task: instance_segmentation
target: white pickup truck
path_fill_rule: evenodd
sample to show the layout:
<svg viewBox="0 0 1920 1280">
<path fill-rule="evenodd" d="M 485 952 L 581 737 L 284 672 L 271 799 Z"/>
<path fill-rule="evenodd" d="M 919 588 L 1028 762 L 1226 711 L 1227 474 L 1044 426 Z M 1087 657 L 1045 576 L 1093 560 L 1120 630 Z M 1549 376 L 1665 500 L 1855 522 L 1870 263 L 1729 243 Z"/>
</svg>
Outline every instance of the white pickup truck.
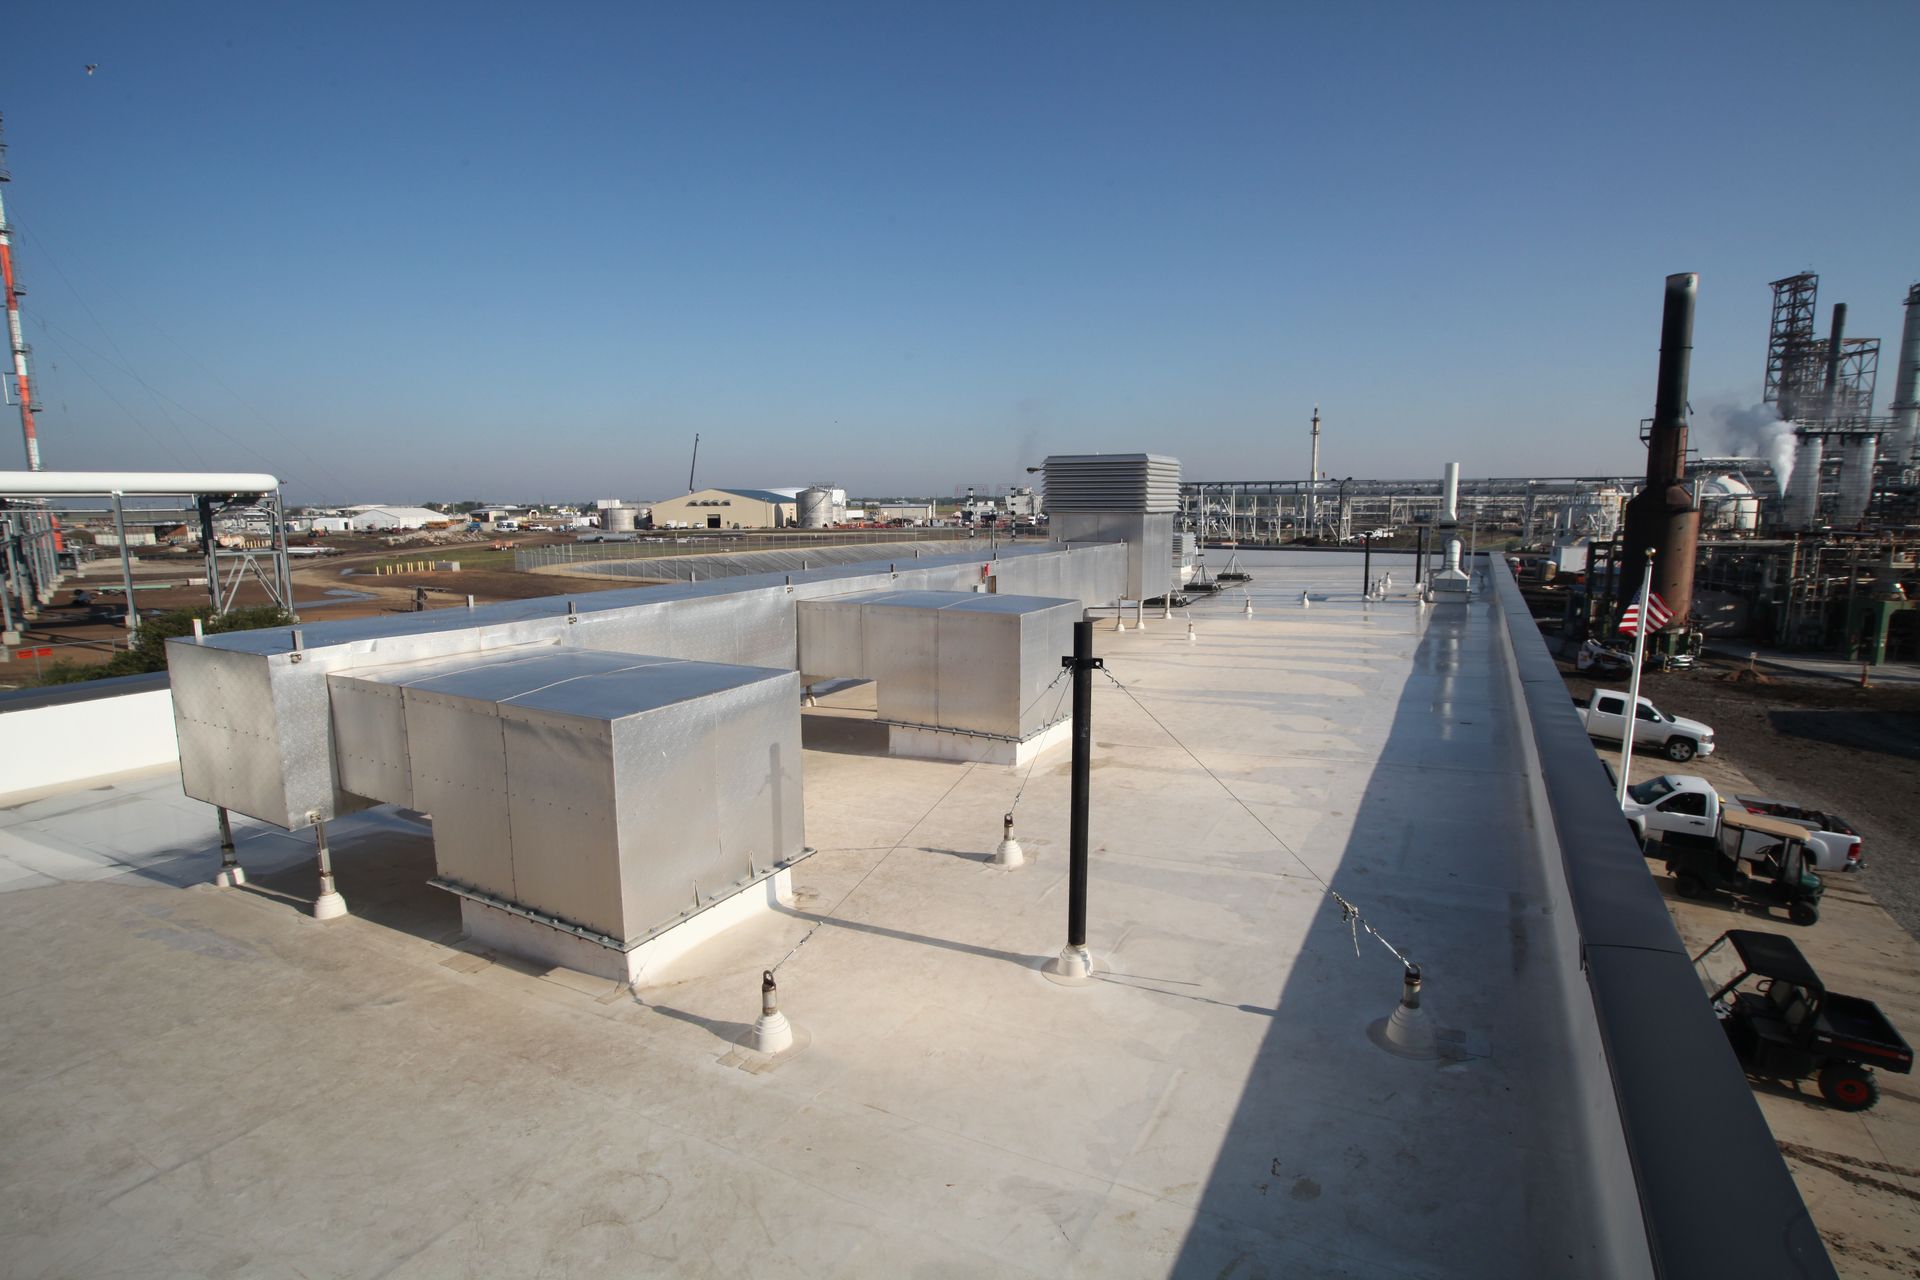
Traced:
<svg viewBox="0 0 1920 1280">
<path fill-rule="evenodd" d="M 1633 721 L 1635 746 L 1658 749 L 1673 762 L 1684 762 L 1697 756 L 1705 758 L 1714 752 L 1714 734 L 1710 727 L 1699 722 L 1661 713 L 1647 697 L 1640 697 Z M 1627 695 L 1621 691 L 1595 689 L 1585 705 L 1575 703 L 1590 736 L 1618 741 L 1622 739 L 1626 717 Z"/>
<path fill-rule="evenodd" d="M 1706 779 L 1693 775 L 1663 775 L 1629 787 L 1623 812 L 1643 845 L 1673 836 L 1713 839 L 1718 834 L 1724 801 Z M 1814 822 L 1784 819 L 1807 830 L 1804 842 L 1809 862 L 1820 872 L 1855 871 L 1860 867 L 1861 841 L 1858 835 L 1818 829 Z M 1742 858 L 1758 857 L 1768 843 L 1753 833 L 1741 851 Z M 1748 806 L 1736 801 L 1735 808 L 1744 812 Z"/>
</svg>

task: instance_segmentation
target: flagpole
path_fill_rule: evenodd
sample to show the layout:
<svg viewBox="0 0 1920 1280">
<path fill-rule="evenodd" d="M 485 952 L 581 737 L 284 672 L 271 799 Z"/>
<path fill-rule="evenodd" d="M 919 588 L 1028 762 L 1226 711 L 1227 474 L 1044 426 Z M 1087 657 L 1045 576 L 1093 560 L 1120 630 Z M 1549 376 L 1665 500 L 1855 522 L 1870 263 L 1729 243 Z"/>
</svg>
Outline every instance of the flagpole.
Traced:
<svg viewBox="0 0 1920 1280">
<path fill-rule="evenodd" d="M 1623 729 L 1621 758 L 1617 794 L 1618 803 L 1625 808 L 1634 740 L 1638 719 L 1638 705 L 1645 637 L 1647 633 L 1654 551 L 1649 548 L 1646 553 L 1646 567 L 1638 603 L 1634 653 L 1626 709 L 1626 723 Z"/>
</svg>

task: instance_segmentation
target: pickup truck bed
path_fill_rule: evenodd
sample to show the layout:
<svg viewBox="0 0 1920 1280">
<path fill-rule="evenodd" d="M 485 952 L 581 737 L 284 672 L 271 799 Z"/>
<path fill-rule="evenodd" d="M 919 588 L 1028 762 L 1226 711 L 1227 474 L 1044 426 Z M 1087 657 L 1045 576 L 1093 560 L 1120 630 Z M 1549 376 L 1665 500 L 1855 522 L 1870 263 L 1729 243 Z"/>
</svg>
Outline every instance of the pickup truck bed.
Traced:
<svg viewBox="0 0 1920 1280">
<path fill-rule="evenodd" d="M 1862 998 L 1828 992 L 1824 998 L 1815 1026 L 1817 1038 L 1853 1052 L 1879 1068 L 1905 1074 L 1911 1071 L 1912 1053 L 1905 1041 L 1873 1002 Z"/>
</svg>

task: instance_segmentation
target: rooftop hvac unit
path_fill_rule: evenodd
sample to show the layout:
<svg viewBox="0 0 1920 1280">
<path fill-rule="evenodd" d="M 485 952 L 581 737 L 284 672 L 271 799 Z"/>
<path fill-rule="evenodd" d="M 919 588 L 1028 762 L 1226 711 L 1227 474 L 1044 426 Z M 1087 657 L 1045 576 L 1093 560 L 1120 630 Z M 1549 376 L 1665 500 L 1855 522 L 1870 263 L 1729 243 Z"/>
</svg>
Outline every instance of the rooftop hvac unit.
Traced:
<svg viewBox="0 0 1920 1280">
<path fill-rule="evenodd" d="M 1045 461 L 1045 501 L 1053 537 L 1062 542 L 1124 542 L 1130 550 L 1126 599 L 1145 600 L 1168 592 L 1173 576 L 1173 525 L 1180 503 L 1179 462 L 1174 458 L 1147 454 L 1054 455 Z"/>
<path fill-rule="evenodd" d="M 1089 455 L 1058 455 L 1047 458 L 1044 466 L 1045 506 L 1050 514 L 1067 511 L 1134 511 L 1146 513 L 1174 513 L 1180 507 L 1180 468 L 1177 459 L 1151 454 L 1097 454 Z"/>
</svg>

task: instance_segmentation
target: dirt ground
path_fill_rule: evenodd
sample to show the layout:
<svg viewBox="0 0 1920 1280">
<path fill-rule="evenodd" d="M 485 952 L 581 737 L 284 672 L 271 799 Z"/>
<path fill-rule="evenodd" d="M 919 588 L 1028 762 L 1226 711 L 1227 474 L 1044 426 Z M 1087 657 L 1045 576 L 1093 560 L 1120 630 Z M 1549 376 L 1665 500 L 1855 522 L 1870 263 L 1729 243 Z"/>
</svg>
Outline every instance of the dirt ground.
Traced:
<svg viewBox="0 0 1920 1280">
<path fill-rule="evenodd" d="M 1646 673 L 1641 692 L 1663 711 L 1701 721 L 1715 730 L 1717 755 L 1732 761 L 1767 795 L 1839 813 L 1863 835 L 1864 878 L 1876 899 L 1911 937 L 1920 938 L 1920 839 L 1915 836 L 1914 815 L 1920 796 L 1920 688 L 1883 686 L 1864 689 L 1831 679 L 1791 678 L 1761 662 L 1758 667 L 1768 683 L 1738 682 L 1725 678 L 1747 665 L 1709 658 L 1691 673 Z M 1571 693 L 1583 699 L 1597 683 L 1562 663 Z M 1655 772 L 1696 773 L 1694 765 L 1666 764 Z M 1625 678 L 1606 678 L 1597 687 L 1626 688 Z"/>
<path fill-rule="evenodd" d="M 1880 1104 L 1866 1112 L 1842 1112 L 1826 1104 L 1814 1081 L 1751 1080 L 1754 1095 L 1841 1276 L 1866 1280 L 1920 1277 L 1920 1090 L 1912 1077 L 1879 1072 Z M 1881 761 L 1882 751 L 1832 749 L 1838 760 L 1812 750 L 1810 767 L 1796 765 L 1797 741 L 1769 729 L 1774 712 L 1865 715 L 1869 729 L 1880 708 L 1839 684 L 1731 687 L 1715 678 L 1724 667 L 1692 675 L 1655 677 L 1645 682 L 1656 705 L 1705 720 L 1717 730 L 1715 755 L 1681 765 L 1636 752 L 1631 775 L 1636 783 L 1665 772 L 1695 772 L 1727 795 L 1777 790 L 1755 765 L 1764 759 L 1798 781 L 1797 795 L 1831 804 L 1864 828 L 1849 796 L 1869 799 L 1876 779 L 1900 778 L 1900 768 Z M 1657 854 L 1645 861 L 1691 954 L 1698 954 L 1729 928 L 1759 929 L 1791 938 L 1831 989 L 1873 1000 L 1910 1040 L 1920 1033 L 1920 942 L 1876 900 L 1896 896 L 1904 877 L 1887 873 L 1892 862 L 1883 846 L 1867 871 L 1826 875 L 1819 921 L 1806 929 L 1788 924 L 1782 914 L 1724 899 L 1681 899 Z M 1617 763 L 1618 745 L 1595 743 L 1603 758 Z M 1896 708 L 1913 696 L 1896 694 L 1881 701 Z M 1844 778 L 1849 762 L 1862 774 L 1858 780 Z M 1584 693 L 1589 683 L 1576 677 L 1568 682 Z"/>
</svg>

